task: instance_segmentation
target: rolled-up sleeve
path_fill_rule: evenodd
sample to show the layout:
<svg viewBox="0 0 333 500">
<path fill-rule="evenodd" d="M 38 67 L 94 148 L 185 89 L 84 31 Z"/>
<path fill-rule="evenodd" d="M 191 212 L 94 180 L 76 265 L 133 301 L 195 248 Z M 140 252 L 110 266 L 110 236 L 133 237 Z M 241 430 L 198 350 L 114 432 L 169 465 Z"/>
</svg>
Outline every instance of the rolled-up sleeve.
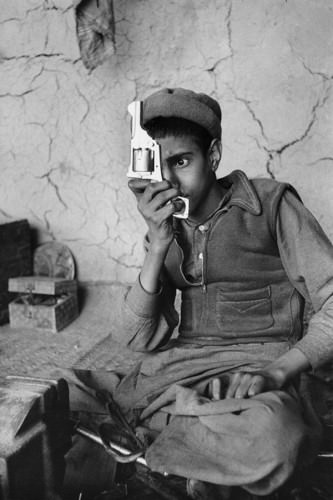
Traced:
<svg viewBox="0 0 333 500">
<path fill-rule="evenodd" d="M 133 350 L 143 352 L 157 349 L 166 343 L 170 338 L 179 320 L 179 316 L 174 306 L 176 291 L 164 278 L 161 283 L 161 287 L 158 293 L 150 294 L 142 287 L 139 276 L 124 298 L 122 306 L 122 321 L 123 325 L 121 338 L 121 342 L 124 343 Z"/>
<path fill-rule="evenodd" d="M 315 218 L 292 192 L 286 191 L 281 201 L 277 221 L 277 241 L 282 261 L 288 276 L 295 288 L 299 291 L 306 301 L 311 303 L 314 310 L 314 314 L 309 323 L 307 333 L 295 346 L 303 352 L 313 368 L 319 367 L 326 362 L 333 359 L 333 245 Z"/>
</svg>

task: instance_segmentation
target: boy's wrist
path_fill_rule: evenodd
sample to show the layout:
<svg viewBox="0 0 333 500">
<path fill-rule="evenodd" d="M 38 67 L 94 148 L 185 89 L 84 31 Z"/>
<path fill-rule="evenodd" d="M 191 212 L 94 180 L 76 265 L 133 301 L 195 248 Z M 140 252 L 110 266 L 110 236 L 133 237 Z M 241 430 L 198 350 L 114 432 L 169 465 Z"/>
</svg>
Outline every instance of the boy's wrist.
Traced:
<svg viewBox="0 0 333 500">
<path fill-rule="evenodd" d="M 161 240 L 157 240 L 155 241 L 151 241 L 149 245 L 148 252 L 152 255 L 157 257 L 160 256 L 164 258 L 166 255 L 170 246 L 172 240 L 170 241 Z"/>
<path fill-rule="evenodd" d="M 140 281 L 142 286 L 144 290 L 150 294 L 154 294 L 158 293 L 161 287 L 160 278 L 161 273 L 164 263 L 169 246 L 165 246 L 157 244 L 150 242 L 146 253 L 145 258 L 140 274 Z"/>
<path fill-rule="evenodd" d="M 286 384 L 288 380 L 287 375 L 284 369 L 280 367 L 276 367 L 272 366 L 273 367 L 267 367 L 265 371 L 268 376 L 274 383 L 276 389 L 281 388 Z"/>
<path fill-rule="evenodd" d="M 152 290 L 147 289 L 142 282 L 142 273 L 140 273 L 138 277 L 139 286 L 144 292 L 145 293 L 149 295 L 160 295 L 162 290 L 162 283 L 158 280 L 157 284 L 156 282 L 156 287 Z"/>
<path fill-rule="evenodd" d="M 292 348 L 292 349 L 280 357 L 273 361 L 270 365 L 266 367 L 266 371 L 277 381 L 278 381 L 281 387 L 287 383 L 292 379 L 310 368 L 310 364 L 308 360 L 302 352 L 296 348 Z"/>
</svg>

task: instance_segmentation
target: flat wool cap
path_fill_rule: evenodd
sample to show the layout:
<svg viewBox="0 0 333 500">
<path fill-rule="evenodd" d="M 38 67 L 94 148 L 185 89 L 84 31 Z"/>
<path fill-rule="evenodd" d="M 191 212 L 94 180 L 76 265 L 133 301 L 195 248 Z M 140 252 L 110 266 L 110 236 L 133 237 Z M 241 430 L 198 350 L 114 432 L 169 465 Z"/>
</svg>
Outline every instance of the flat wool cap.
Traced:
<svg viewBox="0 0 333 500">
<path fill-rule="evenodd" d="M 182 118 L 193 122 L 201 126 L 209 132 L 213 138 L 221 139 L 221 119 L 222 115 L 220 105 L 216 100 L 203 93 L 199 93 L 183 88 L 164 88 L 147 97 L 143 102 L 143 125 L 155 118 L 159 117 L 172 118 Z"/>
</svg>

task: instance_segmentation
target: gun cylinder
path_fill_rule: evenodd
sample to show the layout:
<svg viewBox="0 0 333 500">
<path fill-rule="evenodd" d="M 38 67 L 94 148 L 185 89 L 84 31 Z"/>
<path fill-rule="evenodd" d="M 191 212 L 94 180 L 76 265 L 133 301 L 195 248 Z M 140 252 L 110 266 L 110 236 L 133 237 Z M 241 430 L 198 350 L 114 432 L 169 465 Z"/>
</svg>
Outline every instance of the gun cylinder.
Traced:
<svg viewBox="0 0 333 500">
<path fill-rule="evenodd" d="M 146 148 L 141 148 L 139 149 L 135 149 L 133 152 L 133 168 L 135 172 L 152 172 L 154 169 L 153 160 L 151 152 L 151 150 Z"/>
</svg>

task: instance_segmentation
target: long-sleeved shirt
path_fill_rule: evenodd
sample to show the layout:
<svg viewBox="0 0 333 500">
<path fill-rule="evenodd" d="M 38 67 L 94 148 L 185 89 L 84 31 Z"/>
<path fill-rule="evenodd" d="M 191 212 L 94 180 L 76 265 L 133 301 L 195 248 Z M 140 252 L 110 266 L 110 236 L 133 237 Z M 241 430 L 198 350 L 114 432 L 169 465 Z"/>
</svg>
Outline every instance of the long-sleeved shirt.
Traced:
<svg viewBox="0 0 333 500">
<path fill-rule="evenodd" d="M 309 323 L 307 334 L 294 345 L 305 354 L 314 369 L 333 358 L 333 246 L 314 217 L 291 191 L 286 190 L 281 200 L 276 221 L 276 230 L 277 244 L 283 265 L 291 283 L 312 306 L 315 312 Z M 178 323 L 179 318 L 174 303 L 177 292 L 165 276 L 162 281 L 162 287 L 158 294 L 149 294 L 142 288 L 139 278 L 129 292 L 125 300 L 123 314 L 126 319 L 122 333 L 122 340 L 135 350 L 144 351 L 151 351 L 165 344 L 170 338 Z M 184 225 L 182 233 L 185 259 L 182 270 L 194 281 L 200 281 L 202 267 L 200 261 L 202 254 L 200 250 L 200 238 L 195 237 L 203 230 L 204 224 L 194 226 L 182 221 Z M 226 195 L 221 201 L 221 206 L 228 201 Z"/>
</svg>

